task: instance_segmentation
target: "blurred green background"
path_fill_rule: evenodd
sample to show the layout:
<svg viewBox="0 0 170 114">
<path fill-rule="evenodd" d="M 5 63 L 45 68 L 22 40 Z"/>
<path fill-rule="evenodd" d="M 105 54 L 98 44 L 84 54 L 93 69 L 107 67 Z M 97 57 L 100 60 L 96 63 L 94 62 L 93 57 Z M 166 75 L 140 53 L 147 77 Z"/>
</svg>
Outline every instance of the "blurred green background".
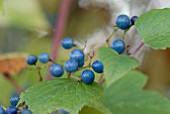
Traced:
<svg viewBox="0 0 170 114">
<path fill-rule="evenodd" d="M 51 54 L 52 43 L 53 31 L 55 31 L 55 25 L 57 20 L 59 16 L 59 11 L 62 0 L 7 0 L 1 1 L 1 6 L 0 19 L 0 56 L 4 57 L 5 55 L 10 53 L 12 59 L 12 53 L 16 53 L 21 54 L 21 53 L 34 54 L 38 55 L 42 52 L 47 52 Z M 102 9 L 95 11 L 96 7 L 92 7 L 88 9 L 85 9 L 78 7 L 78 0 L 72 0 L 67 24 L 64 32 L 63 37 L 81 38 L 84 42 L 87 34 L 91 33 L 96 28 L 101 27 L 105 25 L 109 22 L 109 13 L 106 9 Z M 22 88 L 26 88 L 34 84 L 38 83 L 38 76 L 36 71 L 32 70 L 23 70 L 18 74 L 12 76 Z M 9 106 L 9 99 L 11 95 L 17 94 L 17 92 L 8 80 L 2 75 L 0 75 L 0 105 Z M 61 48 L 59 48 L 59 52 L 57 56 L 57 62 L 62 63 L 68 58 L 68 51 Z M 41 71 L 45 79 L 46 77 L 48 68 L 45 68 Z M 13 67 L 17 66 L 17 62 Z"/>
<path fill-rule="evenodd" d="M 53 31 L 55 31 L 55 23 L 59 16 L 59 10 L 62 0 L 1 0 L 0 10 L 1 8 L 0 17 L 0 56 L 3 56 L 8 53 L 21 53 L 34 54 L 38 55 L 42 52 L 47 52 L 51 54 L 52 43 Z M 73 38 L 81 38 L 81 40 L 85 41 L 86 35 L 92 33 L 97 28 L 105 27 L 110 21 L 110 14 L 108 10 L 103 8 L 92 6 L 87 9 L 85 9 L 78 7 L 78 0 L 72 0 L 67 24 L 64 32 L 63 37 L 69 36 Z M 170 50 L 167 49 L 166 51 L 151 51 L 146 54 L 139 69 L 145 73 L 148 74 L 149 78 L 148 85 L 147 83 L 146 88 L 153 89 L 157 90 L 166 95 L 169 96 L 170 76 L 170 71 L 169 73 L 170 65 Z M 12 76 L 22 88 L 26 88 L 38 82 L 38 78 L 37 73 L 33 70 L 22 70 L 20 73 Z M 5 79 L 3 75 L 0 75 L 0 104 L 7 107 L 9 104 L 9 100 L 10 96 L 17 93 L 14 87 Z M 68 51 L 64 50 L 60 46 L 56 61 L 60 61 L 58 62 L 61 63 L 68 58 Z M 47 68 L 44 68 L 42 72 L 45 79 L 47 72 Z M 14 66 L 17 66 L 17 62 Z"/>
</svg>

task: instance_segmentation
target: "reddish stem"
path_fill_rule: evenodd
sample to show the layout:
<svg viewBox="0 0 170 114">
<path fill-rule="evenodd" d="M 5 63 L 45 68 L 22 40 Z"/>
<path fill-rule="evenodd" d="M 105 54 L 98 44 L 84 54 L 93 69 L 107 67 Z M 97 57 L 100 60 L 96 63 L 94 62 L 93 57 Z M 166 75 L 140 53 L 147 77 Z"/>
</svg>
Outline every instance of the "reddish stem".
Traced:
<svg viewBox="0 0 170 114">
<path fill-rule="evenodd" d="M 98 82 L 99 85 L 101 85 L 105 82 L 104 75 L 102 74 L 99 79 Z"/>
<path fill-rule="evenodd" d="M 144 45 L 143 41 L 136 49 L 135 51 L 131 53 L 131 56 L 134 56 Z"/>
<path fill-rule="evenodd" d="M 59 45 L 61 41 L 62 36 L 64 32 L 64 29 L 68 19 L 68 17 L 70 6 L 71 0 L 62 0 L 62 2 L 60 6 L 59 17 L 56 21 L 55 30 L 55 31 L 53 39 L 52 50 L 52 60 L 56 60 L 57 55 L 59 47 Z M 52 77 L 49 70 L 48 69 L 47 80 L 50 80 Z"/>
<path fill-rule="evenodd" d="M 23 90 L 14 79 L 15 78 L 11 77 L 11 75 L 7 73 L 3 73 L 3 75 L 14 87 L 18 92 L 19 95 L 22 91 L 23 93 Z"/>
</svg>

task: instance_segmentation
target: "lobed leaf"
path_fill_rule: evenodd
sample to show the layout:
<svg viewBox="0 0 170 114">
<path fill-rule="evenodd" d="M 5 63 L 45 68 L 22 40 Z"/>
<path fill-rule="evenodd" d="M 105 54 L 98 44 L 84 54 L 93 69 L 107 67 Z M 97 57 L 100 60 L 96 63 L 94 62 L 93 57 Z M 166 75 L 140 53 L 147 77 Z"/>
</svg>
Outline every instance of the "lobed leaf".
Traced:
<svg viewBox="0 0 170 114">
<path fill-rule="evenodd" d="M 89 103 L 95 100 L 101 96 L 103 91 L 102 87 L 100 86 L 96 83 L 94 83 L 90 85 L 85 84 L 81 82 L 76 81 L 72 79 L 58 78 L 58 79 L 47 81 L 37 84 L 32 87 L 28 89 L 23 93 L 21 94 L 21 98 L 20 103 L 25 101 L 29 106 L 33 113 L 38 114 L 46 114 L 51 112 L 54 110 L 60 109 L 62 108 L 66 110 L 72 114 L 78 114 L 79 110 Z"/>
<path fill-rule="evenodd" d="M 146 76 L 136 71 L 131 71 L 118 81 L 114 83 L 108 88 L 106 89 L 104 94 L 101 99 L 105 106 L 107 106 L 113 114 L 170 114 L 170 102 L 166 97 L 162 96 L 158 93 L 153 91 L 149 91 L 143 90 L 143 88 L 145 84 L 147 79 Z"/>
<path fill-rule="evenodd" d="M 118 55 L 116 52 L 109 48 L 100 48 L 98 54 L 99 59 L 104 63 L 104 72 L 107 86 L 108 86 L 115 82 L 121 78 L 127 73 L 131 70 L 135 68 L 136 66 L 137 68 L 138 63 L 139 62 L 135 59 L 127 55 Z"/>
<path fill-rule="evenodd" d="M 164 49 L 168 47 L 170 47 L 170 21 L 169 23 L 170 17 L 170 8 L 167 8 L 163 9 L 154 9 L 145 13 L 139 17 L 135 23 L 135 25 L 140 36 L 143 42 L 155 49 Z"/>
</svg>

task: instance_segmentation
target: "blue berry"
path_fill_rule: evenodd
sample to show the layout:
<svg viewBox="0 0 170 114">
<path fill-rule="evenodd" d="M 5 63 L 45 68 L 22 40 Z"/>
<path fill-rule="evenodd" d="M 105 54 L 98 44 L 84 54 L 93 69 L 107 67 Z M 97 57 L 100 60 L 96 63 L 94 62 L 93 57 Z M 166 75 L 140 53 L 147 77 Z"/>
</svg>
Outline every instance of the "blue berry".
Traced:
<svg viewBox="0 0 170 114">
<path fill-rule="evenodd" d="M 31 114 L 33 113 L 29 110 L 27 109 L 23 109 L 25 110 L 22 110 L 20 114 Z"/>
<path fill-rule="evenodd" d="M 122 54 L 125 50 L 125 44 L 123 40 L 119 39 L 118 39 L 114 41 L 113 41 L 111 45 L 111 48 L 117 52 L 117 53 Z"/>
<path fill-rule="evenodd" d="M 82 80 L 85 84 L 89 84 L 93 83 L 95 78 L 94 73 L 90 70 L 84 70 L 81 75 Z"/>
<path fill-rule="evenodd" d="M 102 73 L 104 68 L 104 67 L 103 63 L 97 60 L 94 62 L 93 61 L 92 67 L 94 71 L 98 73 Z"/>
<path fill-rule="evenodd" d="M 69 114 L 66 110 L 62 109 L 58 110 L 56 114 Z"/>
<path fill-rule="evenodd" d="M 27 64 L 32 65 L 36 65 L 37 61 L 37 56 L 33 55 L 29 55 L 26 59 Z"/>
<path fill-rule="evenodd" d="M 116 19 L 116 23 L 117 27 L 123 30 L 124 30 L 128 29 L 131 25 L 131 21 L 129 17 L 126 15 L 119 15 Z"/>
<path fill-rule="evenodd" d="M 73 59 L 77 61 L 78 65 L 78 67 L 81 67 L 85 64 L 81 64 L 84 63 L 84 53 L 80 50 L 76 49 L 74 50 L 70 53 L 70 59 Z"/>
<path fill-rule="evenodd" d="M 26 105 L 25 108 L 28 109 L 28 105 Z"/>
<path fill-rule="evenodd" d="M 80 61 L 78 64 L 78 67 L 83 67 L 84 65 L 84 61 Z"/>
<path fill-rule="evenodd" d="M 16 106 L 18 103 L 20 99 L 18 96 L 12 96 L 10 99 L 10 101 L 11 105 Z"/>
<path fill-rule="evenodd" d="M 45 64 L 50 61 L 50 57 L 48 53 L 44 52 L 40 54 L 39 57 L 39 61 Z"/>
<path fill-rule="evenodd" d="M 68 38 L 64 38 L 61 42 L 61 43 L 63 47 L 63 48 L 67 49 L 71 49 L 74 45 L 74 40 L 72 38 L 66 37 Z"/>
<path fill-rule="evenodd" d="M 18 110 L 15 106 L 11 106 L 7 108 L 6 113 L 9 114 L 17 114 Z"/>
<path fill-rule="evenodd" d="M 6 113 L 4 108 L 0 106 L 0 114 L 6 114 Z"/>
<path fill-rule="evenodd" d="M 65 62 L 67 63 L 64 64 L 64 68 L 68 73 L 72 73 L 77 71 L 78 69 L 78 63 L 73 59 L 71 59 Z"/>
<path fill-rule="evenodd" d="M 134 25 L 136 20 L 137 20 L 138 16 L 133 16 L 131 19 L 131 24 Z"/>
<path fill-rule="evenodd" d="M 58 64 L 52 64 L 54 65 L 50 66 L 50 70 L 51 74 L 55 77 L 59 77 L 62 76 L 64 71 L 62 66 Z"/>
</svg>

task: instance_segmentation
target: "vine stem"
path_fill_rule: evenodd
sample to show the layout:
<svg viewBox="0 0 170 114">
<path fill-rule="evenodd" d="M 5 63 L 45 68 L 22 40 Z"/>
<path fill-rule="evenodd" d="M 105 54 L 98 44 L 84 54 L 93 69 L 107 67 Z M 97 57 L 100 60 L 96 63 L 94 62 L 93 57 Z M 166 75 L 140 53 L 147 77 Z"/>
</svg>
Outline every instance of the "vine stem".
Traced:
<svg viewBox="0 0 170 114">
<path fill-rule="evenodd" d="M 36 67 L 39 78 L 39 81 L 42 82 L 43 80 L 43 78 L 41 74 L 41 67 L 37 66 Z"/>
<path fill-rule="evenodd" d="M 7 73 L 3 73 L 3 75 L 14 87 L 17 91 L 19 95 L 21 92 L 23 92 L 23 90 L 14 79 L 11 75 Z"/>
<path fill-rule="evenodd" d="M 61 39 L 63 35 L 66 23 L 67 23 L 68 17 L 70 6 L 70 4 L 72 0 L 62 0 L 62 2 L 60 6 L 59 17 L 56 21 L 55 30 L 53 38 L 52 51 L 52 60 L 56 60 L 57 55 L 59 47 L 59 45 L 61 41 Z M 51 73 L 50 75 L 50 70 L 48 70 L 48 73 L 46 79 L 49 80 L 52 78 Z"/>
<path fill-rule="evenodd" d="M 143 41 L 136 49 L 136 50 L 129 55 L 134 56 L 144 45 Z"/>
<path fill-rule="evenodd" d="M 112 37 L 114 34 L 114 33 L 118 31 L 117 27 L 116 29 L 115 27 L 114 29 L 110 35 L 106 40 L 106 43 L 109 48 L 109 42 Z"/>
</svg>

